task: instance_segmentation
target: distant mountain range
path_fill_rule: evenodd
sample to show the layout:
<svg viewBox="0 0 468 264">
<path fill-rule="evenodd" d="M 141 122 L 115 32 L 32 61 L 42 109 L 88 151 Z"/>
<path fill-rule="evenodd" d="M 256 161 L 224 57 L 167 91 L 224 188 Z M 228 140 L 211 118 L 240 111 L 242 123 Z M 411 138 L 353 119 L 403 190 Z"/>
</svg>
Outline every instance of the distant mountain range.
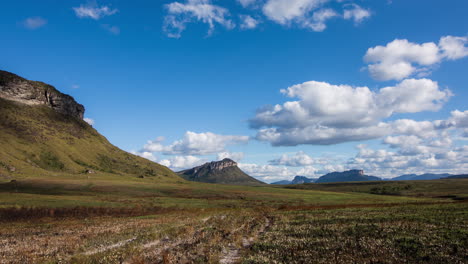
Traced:
<svg viewBox="0 0 468 264">
<path fill-rule="evenodd" d="M 455 175 L 449 176 L 445 178 L 441 178 L 444 179 L 455 179 L 468 178 L 468 174 L 463 174 L 461 175 Z"/>
<path fill-rule="evenodd" d="M 350 171 L 339 172 L 335 172 L 329 173 L 319 178 L 316 182 L 317 183 L 343 182 L 358 181 L 378 181 L 382 180 L 382 179 L 378 177 L 365 175 L 363 170 L 348 170 Z"/>
<path fill-rule="evenodd" d="M 296 184 L 311 183 L 315 182 L 318 178 L 308 178 L 304 176 L 298 176 L 300 175 L 296 176 L 295 177 L 292 181 L 286 180 L 279 181 L 271 183 L 271 184 L 278 185 L 283 185 Z"/>
<path fill-rule="evenodd" d="M 396 181 L 405 180 L 431 180 L 445 178 L 452 176 L 451 174 L 433 174 L 428 173 L 419 175 L 415 174 L 409 174 L 403 175 L 389 179 L 388 180 Z"/>
<path fill-rule="evenodd" d="M 427 173 L 418 175 L 416 174 L 407 174 L 392 178 L 384 179 L 374 176 L 365 175 L 363 170 L 348 170 L 350 171 L 339 172 L 335 172 L 329 173 L 318 178 L 308 178 L 304 176 L 296 176 L 293 181 L 284 180 L 271 183 L 271 184 L 278 185 L 300 184 L 307 183 L 320 183 L 343 182 L 366 181 L 379 181 L 383 180 L 388 181 L 421 180 L 429 180 L 459 178 L 468 178 L 468 174 L 459 175 L 443 174 L 435 174 Z"/>
<path fill-rule="evenodd" d="M 236 185 L 261 185 L 266 184 L 248 175 L 238 168 L 237 163 L 230 159 L 227 158 L 220 161 L 216 161 L 210 162 L 194 168 L 178 172 L 176 173 L 185 179 L 191 181 L 209 183 L 229 184 Z"/>
</svg>

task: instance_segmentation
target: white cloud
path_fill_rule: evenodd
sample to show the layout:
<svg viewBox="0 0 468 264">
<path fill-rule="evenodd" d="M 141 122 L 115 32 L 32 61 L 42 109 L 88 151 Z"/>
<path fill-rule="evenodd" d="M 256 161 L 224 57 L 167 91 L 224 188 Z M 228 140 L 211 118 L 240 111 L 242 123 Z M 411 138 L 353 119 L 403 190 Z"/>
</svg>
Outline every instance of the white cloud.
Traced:
<svg viewBox="0 0 468 264">
<path fill-rule="evenodd" d="M 248 142 L 249 138 L 248 136 L 220 135 L 209 132 L 202 133 L 198 133 L 187 131 L 182 139 L 174 141 L 172 144 L 166 146 L 162 144 L 163 138 L 159 138 L 153 141 L 149 141 L 144 147 L 144 151 L 157 152 L 161 152 L 165 154 L 197 155 L 205 155 L 216 154 L 221 152 L 225 152 L 225 148 L 229 145 L 244 144 Z"/>
<path fill-rule="evenodd" d="M 454 60 L 468 56 L 468 49 L 466 45 L 468 41 L 467 37 L 459 37 L 447 36 L 440 39 L 439 45 L 433 42 L 419 44 L 410 42 L 405 39 L 396 39 L 385 46 L 370 47 L 364 57 L 365 62 L 370 63 L 367 67 L 371 75 L 374 79 L 383 81 L 394 80 L 400 80 L 415 74 L 420 74 L 427 75 L 430 71 L 430 67 L 446 59 Z"/>
<path fill-rule="evenodd" d="M 169 37 L 180 38 L 182 33 L 186 28 L 186 24 L 195 21 L 201 22 L 209 25 L 208 35 L 211 35 L 215 27 L 215 23 L 221 25 L 228 29 L 234 28 L 234 23 L 228 18 L 229 14 L 228 10 L 222 7 L 216 5 L 212 5 L 210 0 L 187 0 L 186 3 L 175 2 L 165 5 L 169 14 L 165 17 L 164 28 Z"/>
<path fill-rule="evenodd" d="M 93 119 L 85 117 L 85 118 L 82 119 L 87 123 L 92 126 L 93 124 L 94 126 L 95 122 Z"/>
<path fill-rule="evenodd" d="M 266 182 L 272 182 L 285 179 L 289 179 L 296 175 L 297 173 L 285 167 L 274 166 L 270 165 L 258 165 L 256 164 L 238 163 L 239 168 L 249 175 L 259 179 Z"/>
<path fill-rule="evenodd" d="M 131 153 L 135 155 L 137 155 L 144 158 L 154 162 L 158 161 L 157 160 L 157 159 L 152 152 L 142 151 L 144 152 L 138 152 L 132 151 Z"/>
<path fill-rule="evenodd" d="M 333 85 L 328 83 L 312 81 L 289 87 L 281 92 L 291 98 L 300 98 L 296 101 L 289 101 L 281 105 L 277 105 L 260 109 L 254 118 L 250 120 L 251 127 L 260 129 L 257 135 L 257 139 L 270 142 L 274 145 L 323 144 L 333 144 L 350 141 L 363 140 L 382 137 L 402 125 L 402 121 L 391 124 L 382 121 L 396 113 L 413 113 L 425 111 L 437 111 L 452 95 L 449 90 L 441 90 L 436 82 L 426 79 L 407 79 L 394 86 L 386 87 L 374 92 L 367 87 L 354 87 L 347 85 Z"/>
<path fill-rule="evenodd" d="M 339 16 L 334 10 L 328 8 L 326 9 L 322 9 L 317 11 L 313 13 L 312 18 L 310 21 L 306 21 L 303 26 L 306 26 L 317 32 L 321 32 L 325 30 L 327 26 L 326 25 L 326 21 L 332 18 Z"/>
<path fill-rule="evenodd" d="M 295 174 L 302 176 L 311 177 L 315 177 L 319 176 L 316 174 L 320 171 L 318 169 L 312 166 L 306 166 L 302 168 Z"/>
<path fill-rule="evenodd" d="M 340 17 L 347 20 L 353 20 L 357 25 L 371 16 L 370 11 L 352 3 L 345 4 L 343 14 L 339 14 L 336 10 L 325 6 L 334 0 L 267 0 L 263 8 L 264 15 L 271 20 L 279 24 L 289 26 L 294 24 L 304 28 L 308 28 L 318 32 L 324 31 L 327 28 L 326 23 L 329 19 Z M 340 3 L 344 1 L 336 0 Z"/>
<path fill-rule="evenodd" d="M 241 161 L 244 157 L 244 153 L 242 152 L 229 152 L 225 151 L 217 154 L 217 160 L 222 160 L 226 158 L 232 159 L 233 160 L 237 162 Z"/>
<path fill-rule="evenodd" d="M 429 142 L 422 142 L 415 146 L 413 145 L 410 146 L 402 144 L 398 146 L 396 152 L 389 151 L 384 149 L 376 150 L 370 149 L 365 146 L 361 146 L 358 154 L 353 158 L 349 160 L 347 166 L 351 166 L 358 167 L 365 170 L 367 174 L 386 177 L 393 177 L 405 174 L 416 173 L 414 174 L 433 173 L 447 173 L 458 174 L 465 173 L 468 169 L 468 146 L 457 147 L 453 147 L 450 142 L 436 147 Z M 412 153 L 407 152 L 411 148 L 417 150 Z"/>
<path fill-rule="evenodd" d="M 280 158 L 268 161 L 272 165 L 281 165 L 295 167 L 309 166 L 315 164 L 316 162 L 314 159 L 305 153 L 301 151 L 291 155 L 283 154 Z"/>
<path fill-rule="evenodd" d="M 176 171 L 184 170 L 185 169 L 189 169 L 203 164 L 207 161 L 206 160 L 193 156 L 188 155 L 190 156 L 175 156 L 168 159 L 166 159 L 159 161 L 159 163 L 172 169 Z"/>
<path fill-rule="evenodd" d="M 108 6 L 103 6 L 99 7 L 97 4 L 93 3 L 88 3 L 90 4 L 83 5 L 83 4 L 78 7 L 74 7 L 73 9 L 77 17 L 82 18 L 90 18 L 96 20 L 98 20 L 106 16 L 110 16 L 116 14 L 118 11 L 118 9 L 113 9 Z"/>
<path fill-rule="evenodd" d="M 311 11 L 320 7 L 329 0 L 268 0 L 264 6 L 263 11 L 266 16 L 272 20 L 280 24 L 284 25 L 289 23 L 294 20 L 304 20 L 309 13 Z"/>
<path fill-rule="evenodd" d="M 356 4 L 350 4 L 344 11 L 343 17 L 347 20 L 352 20 L 356 23 L 358 24 L 362 22 L 371 16 L 371 12 L 367 9 L 365 9 Z"/>
<path fill-rule="evenodd" d="M 26 19 L 22 22 L 22 23 L 24 27 L 28 29 L 33 30 L 40 28 L 46 25 L 48 21 L 40 17 L 31 17 Z"/>
<path fill-rule="evenodd" d="M 114 26 L 107 24 L 103 24 L 102 27 L 103 28 L 109 32 L 114 35 L 119 35 L 120 33 L 120 28 L 118 26 Z"/>
<path fill-rule="evenodd" d="M 260 0 L 236 0 L 244 7 L 249 7 L 254 5 Z"/>
<path fill-rule="evenodd" d="M 439 46 L 442 52 L 442 56 L 445 57 L 450 60 L 454 60 L 462 58 L 468 56 L 468 47 L 466 46 L 468 42 L 468 37 L 467 37 L 446 36 L 441 38 L 439 42 Z"/>
<path fill-rule="evenodd" d="M 253 29 L 257 27 L 260 22 L 260 21 L 248 15 L 240 15 L 241 22 L 240 27 L 242 29 Z"/>
</svg>

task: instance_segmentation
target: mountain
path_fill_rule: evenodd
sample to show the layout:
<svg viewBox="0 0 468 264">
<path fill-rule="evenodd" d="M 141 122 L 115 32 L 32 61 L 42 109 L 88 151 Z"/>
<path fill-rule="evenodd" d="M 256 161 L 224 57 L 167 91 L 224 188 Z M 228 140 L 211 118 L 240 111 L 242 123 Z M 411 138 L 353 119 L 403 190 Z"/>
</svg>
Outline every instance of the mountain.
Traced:
<svg viewBox="0 0 468 264">
<path fill-rule="evenodd" d="M 271 183 L 273 185 L 287 185 L 292 184 L 291 182 L 293 181 L 286 180 L 282 180 L 280 181 L 279 181 Z"/>
<path fill-rule="evenodd" d="M 365 175 L 363 170 L 349 170 L 349 171 L 329 173 L 325 175 L 320 177 L 315 183 L 320 183 L 341 182 L 364 181 L 378 181 L 382 180 L 382 179 L 378 177 Z"/>
<path fill-rule="evenodd" d="M 295 177 L 292 181 L 284 180 L 271 183 L 271 184 L 278 185 L 299 184 L 308 183 L 312 183 L 316 181 L 318 179 L 316 178 L 308 178 L 304 176 L 298 176 L 300 175 L 296 176 Z"/>
<path fill-rule="evenodd" d="M 4 71 L 0 71 L 0 180 L 27 177 L 63 175 L 72 176 L 87 173 L 139 177 L 150 177 L 162 181 L 178 181 L 182 179 L 166 167 L 123 151 L 113 145 L 103 136 L 83 120 L 85 110 L 84 106 L 76 102 L 73 97 L 62 93 L 52 86 L 41 82 L 30 81 L 11 73 Z"/>
<path fill-rule="evenodd" d="M 452 175 L 450 174 L 433 174 L 428 173 L 419 175 L 415 174 L 409 174 L 403 175 L 389 179 L 392 180 L 398 181 L 403 180 L 431 180 L 445 178 L 446 178 Z"/>
<path fill-rule="evenodd" d="M 178 172 L 178 174 L 187 180 L 192 181 L 210 183 L 230 184 L 235 185 L 260 185 L 264 184 L 264 183 L 248 175 L 238 168 L 237 163 L 230 159 L 227 158 L 220 161 L 216 161 L 210 162 L 194 168 Z"/>
<path fill-rule="evenodd" d="M 452 175 L 445 178 L 441 178 L 444 179 L 457 179 L 468 178 L 468 174 L 464 174 L 460 175 Z"/>
</svg>

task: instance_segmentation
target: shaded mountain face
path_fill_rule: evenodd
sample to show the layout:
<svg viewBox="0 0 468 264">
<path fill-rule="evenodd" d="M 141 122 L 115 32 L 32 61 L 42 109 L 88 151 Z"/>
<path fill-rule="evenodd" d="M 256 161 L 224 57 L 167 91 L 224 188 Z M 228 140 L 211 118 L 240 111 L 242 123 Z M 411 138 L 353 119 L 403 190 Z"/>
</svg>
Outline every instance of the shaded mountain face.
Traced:
<svg viewBox="0 0 468 264">
<path fill-rule="evenodd" d="M 460 175 L 455 175 L 449 176 L 445 178 L 441 178 L 444 179 L 457 179 L 468 178 L 468 174 L 462 174 Z"/>
<path fill-rule="evenodd" d="M 429 180 L 440 179 L 445 178 L 451 176 L 451 174 L 433 174 L 427 173 L 425 174 L 418 175 L 416 174 L 408 174 L 399 176 L 391 179 L 392 180 Z"/>
<path fill-rule="evenodd" d="M 292 180 L 291 184 L 296 184 L 311 183 L 316 181 L 318 179 L 308 178 L 304 176 L 294 176 L 296 177 Z"/>
<path fill-rule="evenodd" d="M 319 178 L 316 182 L 317 183 L 343 182 L 362 181 L 377 181 L 382 180 L 382 179 L 378 177 L 365 175 L 363 170 L 349 170 L 351 171 L 337 172 L 329 173 Z"/>
<path fill-rule="evenodd" d="M 312 183 L 316 181 L 318 179 L 316 178 L 308 178 L 304 176 L 298 176 L 300 175 L 296 176 L 295 177 L 292 181 L 284 180 L 271 183 L 271 184 L 278 185 L 299 184 L 308 183 Z"/>
<path fill-rule="evenodd" d="M 224 160 L 210 162 L 194 168 L 178 172 L 179 175 L 185 179 L 191 181 L 210 183 L 228 184 L 237 185 L 260 185 L 264 184 L 264 183 L 248 175 L 238 168 L 237 163 L 230 159 L 222 159 Z"/>
<path fill-rule="evenodd" d="M 151 177 L 163 181 L 177 181 L 182 179 L 169 169 L 163 166 L 121 150 L 110 143 L 92 127 L 82 120 L 84 112 L 84 107 L 78 103 L 70 96 L 63 94 L 51 86 L 40 82 L 29 81 L 16 75 L 1 70 L 0 75 L 0 179 L 12 179 L 25 176 L 30 177 L 54 175 L 75 175 L 89 173 L 110 174 L 135 177 Z"/>
</svg>

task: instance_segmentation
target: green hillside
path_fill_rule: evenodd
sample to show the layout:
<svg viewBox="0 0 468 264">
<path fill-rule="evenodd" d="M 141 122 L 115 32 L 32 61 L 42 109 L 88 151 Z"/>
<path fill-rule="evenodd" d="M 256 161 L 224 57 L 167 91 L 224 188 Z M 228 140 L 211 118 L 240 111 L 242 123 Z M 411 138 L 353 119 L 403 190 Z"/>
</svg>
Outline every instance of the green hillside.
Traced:
<svg viewBox="0 0 468 264">
<path fill-rule="evenodd" d="M 66 175 L 88 174 L 111 174 L 136 177 L 150 177 L 163 181 L 171 181 L 182 180 L 175 173 L 163 166 L 123 151 L 109 143 L 106 138 L 81 119 L 59 113 L 44 105 L 31 106 L 7 100 L 0 98 L 0 179 L 7 180 L 29 177 L 57 175 Z"/>
</svg>

